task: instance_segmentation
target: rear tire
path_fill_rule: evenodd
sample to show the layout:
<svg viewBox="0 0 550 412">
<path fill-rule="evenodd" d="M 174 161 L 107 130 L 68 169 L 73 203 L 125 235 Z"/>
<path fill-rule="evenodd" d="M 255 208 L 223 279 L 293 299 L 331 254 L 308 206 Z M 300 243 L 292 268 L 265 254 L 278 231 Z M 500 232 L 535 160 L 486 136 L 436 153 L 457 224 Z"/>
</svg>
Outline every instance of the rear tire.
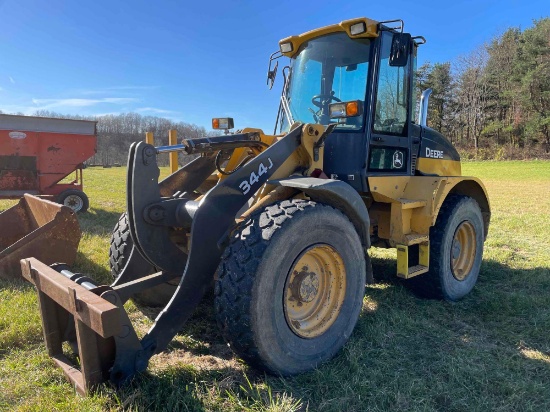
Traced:
<svg viewBox="0 0 550 412">
<path fill-rule="evenodd" d="M 75 212 L 85 213 L 89 207 L 89 200 L 86 194 L 80 190 L 74 189 L 68 189 L 59 194 L 57 198 L 57 202 L 70 208 Z"/>
<path fill-rule="evenodd" d="M 135 250 L 133 240 L 130 234 L 130 230 L 126 213 L 122 213 L 112 233 L 109 254 L 109 262 L 112 275 L 114 279 L 118 278 L 122 270 L 128 263 L 132 263 L 132 280 L 140 278 L 157 272 L 157 269 L 146 260 Z M 136 294 L 132 298 L 137 306 L 152 307 L 165 307 L 177 288 L 178 280 L 164 283 Z"/>
<path fill-rule="evenodd" d="M 342 213 L 332 207 L 305 200 L 287 200 L 273 205 L 255 213 L 234 233 L 219 265 L 215 293 L 216 317 L 223 336 L 238 355 L 257 368 L 274 374 L 291 375 L 307 371 L 332 358 L 348 340 L 357 321 L 361 309 L 365 289 L 366 267 L 364 252 L 358 235 L 349 219 Z"/>
<path fill-rule="evenodd" d="M 479 206 L 475 200 L 470 197 L 451 195 L 445 201 L 439 212 L 435 225 L 430 229 L 430 271 L 407 282 L 422 297 L 444 299 L 450 301 L 458 301 L 471 292 L 477 281 L 482 260 L 484 237 L 484 224 Z"/>
</svg>

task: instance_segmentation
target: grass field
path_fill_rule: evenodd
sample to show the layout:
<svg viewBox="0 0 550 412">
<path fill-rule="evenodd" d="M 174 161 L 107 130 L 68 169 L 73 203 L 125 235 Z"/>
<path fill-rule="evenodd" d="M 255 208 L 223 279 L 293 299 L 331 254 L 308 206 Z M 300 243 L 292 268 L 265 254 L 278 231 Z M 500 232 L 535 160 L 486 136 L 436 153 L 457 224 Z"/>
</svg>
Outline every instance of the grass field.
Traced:
<svg viewBox="0 0 550 412">
<path fill-rule="evenodd" d="M 477 162 L 463 164 L 463 173 L 483 178 L 489 192 L 493 214 L 479 281 L 472 294 L 456 304 L 416 298 L 395 276 L 394 252 L 374 250 L 374 271 L 379 283 L 368 287 L 360 320 L 350 341 L 335 359 L 312 372 L 286 379 L 260 374 L 234 357 L 217 332 L 210 304 L 202 304 L 193 319 L 177 337 L 167 352 L 152 359 L 148 371 L 118 391 L 105 384 L 95 397 L 79 398 L 48 357 L 43 343 L 35 291 L 29 284 L 0 281 L 0 409 L 29 411 L 56 410 L 207 410 L 226 411 L 259 410 L 360 411 L 412 410 L 427 411 L 548 411 L 550 405 L 550 161 L 525 162 Z M 85 171 L 86 188 L 91 204 L 90 212 L 79 217 L 83 232 L 76 269 L 104 282 L 109 282 L 108 249 L 111 230 L 124 207 L 124 168 L 105 169 L 93 168 Z M 126 305 L 139 331 L 143 333 L 151 322 L 130 302 Z M 15 202 L 0 201 L 1 211 Z"/>
</svg>

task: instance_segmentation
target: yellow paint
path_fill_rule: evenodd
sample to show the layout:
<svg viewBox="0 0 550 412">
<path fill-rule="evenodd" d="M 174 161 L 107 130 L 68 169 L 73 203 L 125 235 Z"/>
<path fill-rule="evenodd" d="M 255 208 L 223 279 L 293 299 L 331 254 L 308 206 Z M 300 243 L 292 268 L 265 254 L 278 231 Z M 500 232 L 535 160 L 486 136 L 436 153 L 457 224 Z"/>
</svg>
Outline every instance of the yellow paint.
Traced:
<svg viewBox="0 0 550 412">
<path fill-rule="evenodd" d="M 178 153 L 176 152 L 170 152 L 169 155 L 169 162 L 171 174 L 178 170 Z M 176 145 L 177 143 L 177 130 L 173 129 L 169 130 L 169 145 Z"/>
<path fill-rule="evenodd" d="M 419 244 L 419 264 L 426 267 L 429 267 L 430 251 L 430 244 L 428 240 L 427 242 L 423 242 Z"/>
<path fill-rule="evenodd" d="M 428 272 L 429 268 L 429 242 L 427 241 L 419 244 L 419 254 L 418 258 L 419 262 L 418 265 L 413 266 L 409 266 L 409 247 L 406 245 L 398 244 L 396 245 L 397 253 L 397 276 L 404 279 L 408 279 L 421 274 Z"/>
<path fill-rule="evenodd" d="M 309 124 L 303 128 L 302 139 L 301 145 L 307 154 L 309 166 L 308 170 L 305 175 L 309 175 L 316 169 L 323 170 L 324 146 L 320 147 L 317 160 L 315 160 L 314 151 L 314 145 L 319 139 L 325 131 L 325 126 L 318 124 Z"/>
<path fill-rule="evenodd" d="M 479 179 L 472 177 L 438 176 L 382 176 L 368 178 L 371 195 L 375 203 L 369 210 L 372 220 L 377 222 L 379 237 L 389 240 L 392 245 L 417 243 L 419 235 L 428 236 L 430 227 L 434 225 L 441 206 L 449 193 L 471 196 L 479 203 L 484 219 L 486 232 L 489 223 L 490 213 L 490 208 L 486 191 L 482 183 Z M 390 204 L 386 207 L 382 204 Z"/>
<path fill-rule="evenodd" d="M 295 36 L 291 36 L 284 39 L 280 40 L 279 44 L 291 42 L 293 46 L 291 52 L 283 53 L 286 57 L 291 57 L 295 55 L 302 44 L 312 39 L 325 35 L 340 32 L 344 32 L 351 38 L 376 38 L 378 35 L 378 22 L 367 18 L 356 18 L 354 19 L 346 20 L 336 24 L 320 28 Z M 360 22 L 364 22 L 366 26 L 366 32 L 356 35 L 352 35 L 350 29 L 351 26 Z"/>
<path fill-rule="evenodd" d="M 321 137 L 322 133 L 325 129 L 324 126 L 315 124 L 306 124 L 302 126 L 302 143 L 271 176 L 270 180 L 274 180 L 286 178 L 291 175 L 297 170 L 302 169 L 306 169 L 306 175 L 316 168 L 322 169 L 323 153 L 323 148 L 320 148 L 318 161 L 313 161 L 313 144 Z M 273 190 L 275 186 L 266 184 L 258 193 L 256 200 L 261 199 Z M 300 125 L 297 123 L 290 128 L 293 130 Z"/>
<path fill-rule="evenodd" d="M 399 277 L 406 278 L 408 277 L 408 264 L 409 260 L 408 251 L 408 247 L 404 245 L 397 245 L 396 250 L 397 248 L 397 274 Z"/>
<path fill-rule="evenodd" d="M 460 252 L 457 257 L 451 252 L 451 270 L 453 275 L 457 280 L 462 281 L 469 276 L 475 259 L 477 246 L 475 228 L 469 221 L 463 221 L 456 230 L 453 245 L 459 245 Z"/>
<path fill-rule="evenodd" d="M 419 158 L 417 162 L 417 170 L 425 174 L 435 175 L 442 176 L 461 176 L 461 165 L 460 161 L 444 159 Z"/>
<path fill-rule="evenodd" d="M 308 175 L 316 169 L 323 170 L 323 162 L 324 148 L 320 146 L 318 159 L 314 160 L 313 146 L 322 135 L 325 130 L 324 125 L 314 124 L 303 124 L 301 144 L 283 163 L 272 175 L 270 180 L 274 180 L 286 178 L 301 169 L 305 171 L 305 175 Z M 258 149 L 252 148 L 237 148 L 233 153 L 225 168 L 228 171 L 234 170 L 248 155 L 252 154 L 256 155 L 262 152 L 265 148 Z M 284 135 L 265 135 L 261 129 L 246 128 L 242 130 L 242 133 L 256 132 L 259 133 L 261 141 L 269 145 L 273 144 Z M 251 207 L 275 189 L 274 185 L 265 184 L 257 193 L 252 203 Z M 225 175 L 217 174 L 221 181 L 224 179 Z M 299 125 L 298 123 L 290 128 L 292 130 Z"/>
<path fill-rule="evenodd" d="M 247 156 L 252 155 L 257 155 L 266 149 L 254 148 L 249 148 L 246 147 L 242 148 L 238 148 L 234 150 L 232 155 L 228 161 L 225 170 L 229 172 L 233 171 Z M 246 128 L 242 130 L 242 133 L 258 133 L 261 141 L 266 144 L 269 145 L 273 144 L 276 140 L 278 136 L 269 135 L 265 135 L 261 129 L 251 128 Z M 224 180 L 227 176 L 218 173 L 220 180 Z"/>
<path fill-rule="evenodd" d="M 288 325 L 295 334 L 303 338 L 314 338 L 323 335 L 334 323 L 338 317 L 345 300 L 346 280 L 346 272 L 343 260 L 339 253 L 333 247 L 326 244 L 319 244 L 309 248 L 301 254 L 296 262 L 289 272 L 285 283 L 284 298 L 284 312 Z"/>
</svg>

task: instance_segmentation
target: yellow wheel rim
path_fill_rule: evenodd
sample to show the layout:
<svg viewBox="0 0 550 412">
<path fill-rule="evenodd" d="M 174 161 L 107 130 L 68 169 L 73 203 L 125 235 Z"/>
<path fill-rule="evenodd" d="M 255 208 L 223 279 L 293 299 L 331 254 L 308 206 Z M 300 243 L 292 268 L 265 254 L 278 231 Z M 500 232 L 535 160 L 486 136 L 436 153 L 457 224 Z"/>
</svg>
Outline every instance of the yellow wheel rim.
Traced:
<svg viewBox="0 0 550 412">
<path fill-rule="evenodd" d="M 463 221 L 456 230 L 451 249 L 451 267 L 453 276 L 459 281 L 463 281 L 469 275 L 475 260 L 476 248 L 476 239 L 475 230 L 472 224 L 467 221 Z"/>
<path fill-rule="evenodd" d="M 315 338 L 326 332 L 338 317 L 345 298 L 346 280 L 346 274 L 343 261 L 339 253 L 331 246 L 324 244 L 318 244 L 303 251 L 290 271 L 285 284 L 284 297 L 284 310 L 286 321 L 293 332 L 303 338 Z"/>
</svg>

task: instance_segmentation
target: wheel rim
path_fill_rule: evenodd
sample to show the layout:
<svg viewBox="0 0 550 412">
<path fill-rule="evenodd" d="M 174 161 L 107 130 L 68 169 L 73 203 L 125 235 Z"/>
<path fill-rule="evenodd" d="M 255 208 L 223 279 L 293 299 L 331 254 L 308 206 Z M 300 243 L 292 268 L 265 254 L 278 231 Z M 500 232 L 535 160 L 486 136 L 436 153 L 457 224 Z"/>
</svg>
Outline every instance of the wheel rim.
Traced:
<svg viewBox="0 0 550 412">
<path fill-rule="evenodd" d="M 324 244 L 312 246 L 302 252 L 288 274 L 284 292 L 284 311 L 287 324 L 296 335 L 303 338 L 315 338 L 327 331 L 337 318 L 341 310 L 345 298 L 346 280 L 345 266 L 339 253 L 331 246 Z"/>
<path fill-rule="evenodd" d="M 64 205 L 69 207 L 75 211 L 76 212 L 80 211 L 82 209 L 83 205 L 83 201 L 79 196 L 75 195 L 69 195 L 64 199 L 63 203 Z"/>
<path fill-rule="evenodd" d="M 465 221 L 460 224 L 455 232 L 451 248 L 451 268 L 453 276 L 459 281 L 463 281 L 469 275 L 474 263 L 477 244 L 474 226 L 469 221 Z"/>
</svg>

